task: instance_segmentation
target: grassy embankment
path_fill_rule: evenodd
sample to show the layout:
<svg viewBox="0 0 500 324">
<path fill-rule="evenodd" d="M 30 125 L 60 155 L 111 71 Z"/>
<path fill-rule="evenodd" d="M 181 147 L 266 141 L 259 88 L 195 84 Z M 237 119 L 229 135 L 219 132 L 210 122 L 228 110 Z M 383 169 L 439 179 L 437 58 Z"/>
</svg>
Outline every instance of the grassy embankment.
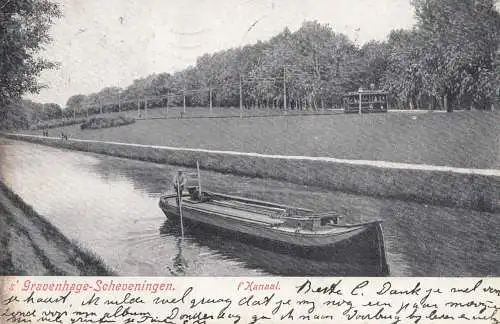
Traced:
<svg viewBox="0 0 500 324">
<path fill-rule="evenodd" d="M 114 275 L 113 271 L 105 265 L 102 259 L 93 252 L 82 247 L 76 242 L 68 240 L 60 231 L 39 215 L 16 194 L 9 189 L 4 183 L 0 182 L 0 275 L 58 275 L 93 276 Z"/>
<path fill-rule="evenodd" d="M 397 113 L 359 116 L 349 115 L 314 117 L 302 117 L 235 119 L 150 120 L 117 129 L 105 129 L 79 132 L 73 128 L 73 136 L 79 138 L 148 144 L 195 147 L 223 150 L 250 151 L 288 155 L 314 155 L 442 165 L 461 167 L 498 169 L 500 121 L 500 113 L 473 111 L 450 114 L 440 113 Z M 430 167 L 400 166 L 392 167 L 383 163 L 360 163 L 342 160 L 264 156 L 248 154 L 234 154 L 162 147 L 155 147 L 94 142 L 68 141 L 46 138 L 27 138 L 22 139 L 54 146 L 154 162 L 188 166 L 195 166 L 198 159 L 202 168 L 254 177 L 270 178 L 359 194 L 416 201 L 431 204 L 457 206 L 487 211 L 496 211 L 500 209 L 500 178 L 495 170 L 486 172 L 471 170 L 458 172 Z"/>
<path fill-rule="evenodd" d="M 470 168 L 500 169 L 500 112 L 463 111 L 449 114 L 445 113 L 417 113 L 405 112 L 365 115 L 298 116 L 257 118 L 171 119 L 139 120 L 135 124 L 121 127 L 95 130 L 82 130 L 77 126 L 60 127 L 55 134 L 62 130 L 73 138 L 178 147 L 199 148 L 215 150 L 227 150 L 268 154 L 318 156 L 346 159 L 376 160 L 417 164 L 424 164 Z"/>
</svg>

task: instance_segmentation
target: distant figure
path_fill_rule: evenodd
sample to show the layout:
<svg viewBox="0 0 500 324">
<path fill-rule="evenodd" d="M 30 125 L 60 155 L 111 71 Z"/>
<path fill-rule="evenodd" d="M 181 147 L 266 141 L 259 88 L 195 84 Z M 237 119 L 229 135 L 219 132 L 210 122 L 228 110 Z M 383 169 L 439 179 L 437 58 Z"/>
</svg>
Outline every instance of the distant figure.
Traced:
<svg viewBox="0 0 500 324">
<path fill-rule="evenodd" d="M 173 183 L 176 194 L 178 195 L 177 199 L 177 203 L 178 205 L 181 198 L 182 200 L 182 196 L 187 180 L 182 170 L 178 170 L 177 174 L 176 175 L 173 180 Z"/>
</svg>

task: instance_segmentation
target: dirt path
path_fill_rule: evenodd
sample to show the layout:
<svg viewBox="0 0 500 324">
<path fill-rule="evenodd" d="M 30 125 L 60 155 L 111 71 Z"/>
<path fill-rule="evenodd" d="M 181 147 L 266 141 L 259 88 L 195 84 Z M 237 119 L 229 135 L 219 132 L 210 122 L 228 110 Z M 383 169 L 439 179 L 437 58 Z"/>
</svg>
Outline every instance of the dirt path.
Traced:
<svg viewBox="0 0 500 324">
<path fill-rule="evenodd" d="M 86 251 L 79 247 L 77 243 L 69 240 L 47 221 L 26 204 L 4 184 L 0 182 L 0 275 L 51 275 L 94 276 L 112 275 L 114 274 L 103 262 L 100 258 L 90 251 Z"/>
</svg>

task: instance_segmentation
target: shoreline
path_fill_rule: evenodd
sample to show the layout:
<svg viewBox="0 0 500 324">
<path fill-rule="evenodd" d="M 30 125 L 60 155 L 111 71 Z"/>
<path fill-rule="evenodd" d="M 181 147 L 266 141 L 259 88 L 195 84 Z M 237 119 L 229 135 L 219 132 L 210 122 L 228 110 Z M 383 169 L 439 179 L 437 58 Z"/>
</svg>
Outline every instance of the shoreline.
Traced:
<svg viewBox="0 0 500 324">
<path fill-rule="evenodd" d="M 367 196 L 401 200 L 433 205 L 462 208 L 490 212 L 500 212 L 500 177 L 499 170 L 475 169 L 414 165 L 398 163 L 369 163 L 374 161 L 341 160 L 332 158 L 268 155 L 253 153 L 170 147 L 164 146 L 75 139 L 61 140 L 60 138 L 21 134 L 4 133 L 2 135 L 6 138 L 77 151 L 89 152 L 155 163 L 164 163 L 186 167 L 195 167 L 198 160 L 200 168 L 225 173 L 261 178 L 269 178 L 304 185 L 311 185 L 326 189 Z"/>
<path fill-rule="evenodd" d="M 42 276 L 112 276 L 117 274 L 111 268 L 104 264 L 103 260 L 93 252 L 81 246 L 78 242 L 70 240 L 48 221 L 37 213 L 4 183 L 0 181 L 0 276 L 15 276 L 19 275 Z"/>
</svg>

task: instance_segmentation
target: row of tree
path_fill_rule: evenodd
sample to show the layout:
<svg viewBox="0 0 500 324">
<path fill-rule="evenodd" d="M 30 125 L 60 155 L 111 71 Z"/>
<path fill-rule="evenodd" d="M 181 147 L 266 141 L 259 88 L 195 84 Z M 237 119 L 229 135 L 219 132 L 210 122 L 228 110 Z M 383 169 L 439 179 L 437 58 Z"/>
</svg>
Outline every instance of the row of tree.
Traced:
<svg viewBox="0 0 500 324">
<path fill-rule="evenodd" d="M 494 101 L 498 99 L 500 56 L 499 48 L 500 38 L 500 15 L 496 9 L 494 0 L 413 0 L 418 24 L 411 30 L 392 31 L 388 43 L 390 51 L 387 68 L 384 78 L 384 86 L 403 103 L 413 106 L 424 107 L 429 106 L 433 107 L 438 106 L 450 111 L 455 107 L 489 109 Z"/>
<path fill-rule="evenodd" d="M 165 73 L 155 74 L 136 80 L 124 89 L 113 87 L 86 96 L 81 94 L 73 96 L 67 101 L 67 110 L 77 114 L 100 112 L 106 110 L 137 109 L 137 105 L 145 105 L 142 100 L 148 98 L 148 107 L 171 105 L 207 106 L 212 103 L 217 106 L 238 106 L 242 97 L 245 108 L 256 107 L 291 109 L 316 109 L 340 105 L 342 94 L 373 84 L 391 93 L 391 106 L 404 109 L 413 108 L 451 110 L 455 107 L 464 108 L 489 109 L 499 95 L 500 43 L 500 17 L 493 0 L 413 0 L 417 23 L 411 30 L 393 30 L 385 42 L 371 41 L 359 47 L 346 36 L 335 32 L 330 26 L 313 21 L 304 23 L 295 33 L 287 29 L 267 41 L 204 55 L 198 58 L 195 65 L 173 74 Z"/>
<path fill-rule="evenodd" d="M 41 122 L 70 116 L 65 116 L 65 112 L 60 105 L 53 103 L 48 103 L 44 104 L 25 99 L 23 100 L 14 101 L 0 109 L 0 128 L 11 129 L 24 129 Z"/>
<path fill-rule="evenodd" d="M 336 33 L 330 26 L 313 21 L 306 22 L 295 32 L 285 29 L 279 34 L 266 41 L 260 41 L 255 44 L 202 55 L 195 64 L 179 72 L 154 74 L 136 80 L 126 88 L 109 87 L 89 95 L 77 94 L 69 98 L 64 111 L 54 105 L 37 105 L 28 101 L 19 101 L 23 93 L 40 91 L 41 86 L 36 81 L 39 72 L 56 66 L 38 55 L 43 46 L 50 42 L 49 27 L 60 14 L 58 6 L 49 0 L 6 1 L 0 14 L 0 123 L 14 115 L 28 122 L 63 117 L 73 117 L 109 111 L 116 111 L 156 106 L 238 106 L 283 109 L 315 109 L 338 106 L 344 93 L 372 85 L 390 92 L 391 106 L 399 108 L 444 109 L 451 111 L 455 107 L 464 108 L 489 109 L 499 96 L 500 80 L 500 15 L 493 0 L 412 0 L 417 22 L 410 30 L 392 30 L 385 42 L 372 41 L 360 46 L 341 33 Z M 19 109 L 27 111 L 15 113 Z"/>
<path fill-rule="evenodd" d="M 56 118 L 60 116 L 61 108 L 52 104 L 46 105 L 36 104 L 30 101 L 21 100 L 22 95 L 29 93 L 36 93 L 44 86 L 39 84 L 37 78 L 43 70 L 55 68 L 56 64 L 42 57 L 38 54 L 51 40 L 48 31 L 55 20 L 61 16 L 59 5 L 48 0 L 20 0 L 16 1 L 3 1 L 0 6 L 0 128 L 26 127 L 33 120 L 44 118 Z"/>
</svg>

